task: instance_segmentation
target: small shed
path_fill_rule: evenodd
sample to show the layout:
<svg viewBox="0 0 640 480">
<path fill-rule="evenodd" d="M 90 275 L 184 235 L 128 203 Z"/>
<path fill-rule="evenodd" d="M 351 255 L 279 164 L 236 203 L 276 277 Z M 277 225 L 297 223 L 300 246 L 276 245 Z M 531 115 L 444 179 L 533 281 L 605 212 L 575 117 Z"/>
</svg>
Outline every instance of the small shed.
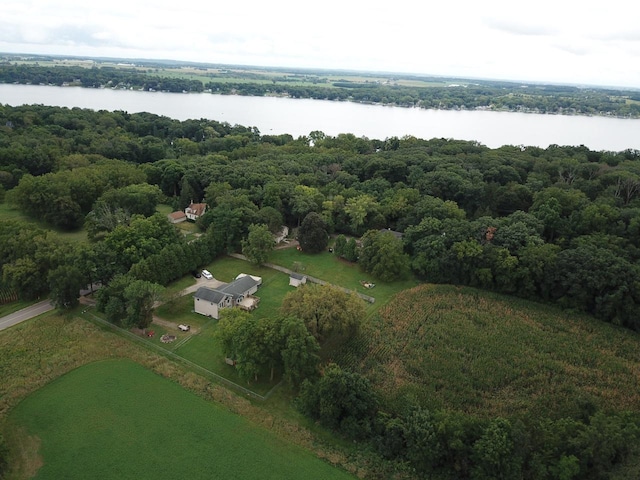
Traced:
<svg viewBox="0 0 640 480">
<path fill-rule="evenodd" d="M 307 280 L 307 276 L 296 273 L 291 273 L 290 276 L 289 285 L 297 288 L 298 286 L 306 284 Z"/>
<path fill-rule="evenodd" d="M 182 211 L 171 212 L 173 213 L 167 215 L 170 222 L 171 223 L 173 224 L 180 223 L 186 220 L 187 218 L 186 214 Z"/>
</svg>

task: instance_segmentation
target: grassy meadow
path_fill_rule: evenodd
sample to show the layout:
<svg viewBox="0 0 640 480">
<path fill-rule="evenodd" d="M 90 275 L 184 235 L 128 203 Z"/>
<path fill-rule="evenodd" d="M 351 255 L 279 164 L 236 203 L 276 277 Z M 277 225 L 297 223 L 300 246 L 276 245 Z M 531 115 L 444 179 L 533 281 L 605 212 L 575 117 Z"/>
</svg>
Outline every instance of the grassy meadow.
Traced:
<svg viewBox="0 0 640 480">
<path fill-rule="evenodd" d="M 357 264 L 345 261 L 334 254 L 327 251 L 316 254 L 310 254 L 301 252 L 294 248 L 288 248 L 273 251 L 269 258 L 269 262 L 315 277 L 335 285 L 343 287 L 375 298 L 375 303 L 367 308 L 369 312 L 375 311 L 386 304 L 394 295 L 403 290 L 411 288 L 420 283 L 414 278 L 388 283 L 379 281 L 362 271 Z M 365 288 L 360 281 L 375 282 L 375 288 Z"/>
<path fill-rule="evenodd" d="M 169 432 L 168 428 L 179 428 L 158 425 L 168 419 L 181 421 L 189 410 L 209 416 L 220 415 L 215 408 L 208 410 L 203 405 L 191 407 L 194 395 L 181 395 L 189 391 L 208 402 L 223 406 L 224 411 L 238 414 L 261 431 L 256 434 L 263 439 L 257 443 L 274 443 L 281 452 L 296 451 L 295 456 L 306 456 L 306 451 L 344 466 L 349 472 L 365 471 L 363 462 L 347 458 L 328 444 L 320 442 L 307 430 L 291 420 L 292 415 L 275 415 L 262 403 L 254 404 L 248 399 L 234 393 L 133 342 L 84 320 L 73 314 L 62 316 L 52 312 L 0 332 L 0 376 L 0 430 L 11 448 L 9 460 L 12 468 L 7 480 L 20 480 L 34 477 L 44 463 L 51 462 L 56 469 L 56 459 L 50 459 L 44 450 L 49 438 L 28 428 L 13 411 L 29 407 L 44 412 L 53 401 L 46 389 L 48 385 L 62 385 L 63 398 L 57 400 L 65 408 L 88 394 L 79 383 L 94 382 L 100 388 L 93 406 L 82 407 L 94 423 L 99 421 L 103 410 L 127 392 L 115 394 L 112 390 L 118 384 L 101 382 L 100 375 L 93 371 L 86 382 L 65 383 L 66 374 L 92 362 L 115 359 L 129 359 L 158 375 L 151 375 L 161 383 L 151 382 L 143 395 L 136 395 L 136 421 L 126 430 L 137 443 L 125 442 L 139 454 L 126 456 L 136 465 L 127 465 L 121 460 L 119 470 L 113 470 L 114 478 L 143 478 L 121 473 L 127 468 L 149 467 L 149 471 L 156 472 L 156 456 L 144 442 L 156 441 L 151 435 Z M 88 463 L 96 451 L 82 448 L 97 440 L 86 437 L 73 462 Z M 170 412 L 155 410 L 154 404 L 160 401 L 168 387 L 177 407 L 172 406 Z M 46 470 L 35 478 L 106 478 L 102 475 L 50 474 Z M 216 439 L 215 428 L 192 440 L 193 444 Z M 204 478 L 188 469 L 182 474 L 161 478 Z M 53 425 L 69 412 L 52 412 L 49 421 Z M 200 458 L 189 457 L 187 468 L 198 468 Z M 166 455 L 159 463 L 171 469 L 172 455 Z M 223 477 L 215 477 L 214 471 L 206 473 L 205 478 L 236 478 L 228 471 Z M 145 374 L 124 374 L 141 382 L 147 382 Z M 124 427 L 119 419 L 111 415 L 114 431 Z M 79 433 L 79 426 L 71 425 L 67 431 L 72 437 Z M 243 451 L 243 457 L 254 457 L 254 452 L 249 447 Z M 37 417 L 37 422 L 47 423 L 41 414 L 23 414 Z M 271 462 L 264 465 L 274 465 L 277 459 L 257 453 Z M 325 466 L 322 462 L 312 467 L 322 472 Z M 301 469 L 297 478 L 306 478 L 306 470 Z M 286 445 L 282 440 L 298 445 L 302 450 Z M 73 438 L 62 441 L 69 448 Z M 165 385 L 160 376 L 172 380 Z M 337 471 L 335 478 L 347 478 Z M 139 392 L 133 384 L 129 391 Z M 251 430 L 247 423 L 243 431 Z M 179 462 L 186 462 L 185 457 L 180 457 Z M 162 437 L 169 444 L 172 439 Z M 202 452 L 196 444 L 193 449 Z M 36 393 L 44 387 L 43 394 Z M 34 394 L 36 400 L 28 400 Z M 87 408 L 95 408 L 92 414 Z M 77 468 L 70 463 L 69 469 Z"/>
<path fill-rule="evenodd" d="M 239 378 L 235 369 L 225 363 L 220 343 L 216 336 L 217 320 L 193 313 L 193 293 L 173 299 L 155 310 L 158 317 L 176 324 L 187 324 L 198 329 L 192 333 L 184 333 L 177 331 L 167 332 L 178 336 L 178 340 L 171 344 L 159 344 L 159 336 L 166 330 L 154 324 L 152 328 L 157 332 L 154 338 L 149 340 L 212 372 L 262 395 L 270 391 L 280 380 L 278 376 L 271 383 L 266 375 L 260 377 L 258 382 L 247 383 Z M 264 267 L 256 267 L 244 261 L 224 256 L 207 266 L 216 279 L 230 283 L 240 272 L 262 277 L 263 282 L 256 295 L 261 299 L 258 308 L 251 313 L 261 319 L 277 315 L 283 298 L 293 288 L 288 285 L 289 277 L 281 272 Z"/>
<path fill-rule="evenodd" d="M 129 360 L 118 359 L 92 363 L 72 371 L 27 397 L 9 416 L 9 423 L 26 442 L 31 439 L 39 444 L 38 455 L 41 466 L 34 478 L 169 479 L 183 478 L 240 479 L 345 479 L 354 477 L 320 460 L 301 448 L 276 437 L 266 429 L 257 427 L 219 405 L 207 401 Z"/>
<path fill-rule="evenodd" d="M 22 221 L 31 224 L 44 230 L 53 230 L 61 239 L 75 243 L 88 242 L 86 230 L 82 229 L 70 232 L 53 228 L 44 222 L 36 220 L 21 212 L 19 208 L 13 206 L 5 202 L 0 202 L 0 222 L 11 220 Z"/>
<path fill-rule="evenodd" d="M 423 285 L 400 293 L 374 317 L 359 340 L 354 342 L 340 361 L 365 373 L 390 405 L 397 409 L 408 397 L 430 408 L 456 410 L 484 417 L 544 413 L 557 416 L 573 414 L 589 404 L 612 410 L 640 410 L 640 347 L 638 334 L 583 315 L 574 315 L 552 307 L 462 287 Z"/>
</svg>

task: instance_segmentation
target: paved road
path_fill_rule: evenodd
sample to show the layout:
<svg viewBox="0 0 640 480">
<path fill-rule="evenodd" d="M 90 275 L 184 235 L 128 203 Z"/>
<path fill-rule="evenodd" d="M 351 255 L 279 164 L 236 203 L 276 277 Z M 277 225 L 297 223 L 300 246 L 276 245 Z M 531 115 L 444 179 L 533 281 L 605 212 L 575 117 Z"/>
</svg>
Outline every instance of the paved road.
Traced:
<svg viewBox="0 0 640 480">
<path fill-rule="evenodd" d="M 32 318 L 55 308 L 50 302 L 51 301 L 47 299 L 6 316 L 0 318 L 0 330 L 8 328 L 21 322 Z"/>
</svg>

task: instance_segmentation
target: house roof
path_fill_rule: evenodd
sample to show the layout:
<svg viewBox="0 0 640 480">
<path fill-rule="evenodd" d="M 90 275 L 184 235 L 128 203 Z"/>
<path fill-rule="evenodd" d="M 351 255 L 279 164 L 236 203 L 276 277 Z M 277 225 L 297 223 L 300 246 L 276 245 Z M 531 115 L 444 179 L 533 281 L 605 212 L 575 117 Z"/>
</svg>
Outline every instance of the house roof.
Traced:
<svg viewBox="0 0 640 480">
<path fill-rule="evenodd" d="M 204 287 L 199 287 L 194 296 L 196 298 L 202 299 L 209 302 L 218 303 L 228 296 L 235 298 L 246 293 L 247 291 L 256 286 L 260 285 L 261 281 L 260 277 L 253 277 L 248 275 L 238 278 L 229 284 L 225 284 L 215 289 Z"/>
<path fill-rule="evenodd" d="M 394 231 L 390 229 L 380 229 L 379 231 L 382 233 L 390 233 L 394 235 L 397 239 L 402 239 L 404 234 L 402 232 Z"/>
<path fill-rule="evenodd" d="M 168 217 L 174 220 L 178 220 L 186 217 L 186 214 L 182 211 L 176 211 L 169 214 L 168 213 Z"/>
<path fill-rule="evenodd" d="M 191 203 L 185 210 L 186 213 L 189 213 L 198 216 L 200 216 L 205 212 L 207 205 L 206 203 Z"/>
<path fill-rule="evenodd" d="M 235 296 L 241 295 L 243 294 L 252 288 L 260 284 L 260 282 L 248 275 L 239 278 L 228 284 L 219 288 L 218 290 L 227 294 Z"/>
<path fill-rule="evenodd" d="M 304 275 L 292 272 L 291 274 L 290 272 L 290 277 L 297 280 L 301 280 L 305 278 L 306 276 Z"/>
<path fill-rule="evenodd" d="M 197 298 L 214 303 L 218 303 L 226 297 L 231 295 L 223 292 L 218 289 L 213 289 L 206 287 L 199 287 L 194 296 Z"/>
</svg>

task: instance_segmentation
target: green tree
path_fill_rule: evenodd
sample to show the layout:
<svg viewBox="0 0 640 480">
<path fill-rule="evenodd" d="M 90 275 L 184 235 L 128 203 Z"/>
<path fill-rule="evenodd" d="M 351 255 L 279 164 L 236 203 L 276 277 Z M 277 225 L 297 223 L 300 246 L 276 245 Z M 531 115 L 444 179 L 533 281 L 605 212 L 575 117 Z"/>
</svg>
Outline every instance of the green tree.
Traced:
<svg viewBox="0 0 640 480">
<path fill-rule="evenodd" d="M 347 241 L 344 248 L 344 255 L 343 255 L 345 259 L 351 262 L 357 262 L 359 255 L 359 248 L 357 242 L 355 238 L 351 237 Z"/>
<path fill-rule="evenodd" d="M 127 286 L 124 291 L 124 298 L 126 302 L 126 312 L 127 314 L 125 326 L 135 326 L 141 329 L 145 329 L 151 324 L 154 305 L 160 298 L 164 288 L 157 284 L 141 280 L 133 280 Z"/>
<path fill-rule="evenodd" d="M 343 370 L 337 364 L 330 364 L 325 370 L 323 376 L 314 384 L 307 381 L 303 383 L 298 402 L 299 407 L 304 414 L 316 419 L 322 424 L 351 438 L 357 439 L 367 438 L 371 433 L 373 420 L 377 410 L 378 402 L 375 394 L 368 380 L 361 375 Z"/>
<path fill-rule="evenodd" d="M 285 379 L 294 386 L 299 385 L 302 380 L 314 374 L 319 360 L 317 354 L 319 347 L 316 340 L 307 330 L 302 320 L 291 317 L 278 317 L 258 319 L 238 309 L 227 309 L 222 312 L 218 327 L 217 336 L 221 341 L 225 355 L 234 359 L 239 376 L 248 381 L 252 379 L 257 381 L 259 374 L 267 368 L 270 372 L 270 378 L 273 382 L 275 370 L 281 370 Z"/>
<path fill-rule="evenodd" d="M 326 285 L 306 284 L 289 293 L 284 297 L 281 309 L 282 315 L 297 317 L 304 321 L 309 331 L 321 343 L 331 338 L 338 339 L 353 335 L 357 330 L 365 317 L 365 308 L 364 301 L 354 294 L 348 294 L 333 286 Z"/>
<path fill-rule="evenodd" d="M 372 196 L 368 195 L 360 195 L 348 199 L 345 206 L 345 211 L 349 216 L 351 220 L 351 226 L 355 234 L 359 234 L 361 226 L 364 226 L 367 216 L 377 210 L 378 204 Z"/>
<path fill-rule="evenodd" d="M 48 279 L 50 288 L 51 296 L 53 303 L 58 309 L 69 309 L 73 308 L 79 304 L 79 291 L 86 285 L 81 272 L 75 265 L 62 265 L 53 270 L 48 273 Z"/>
<path fill-rule="evenodd" d="M 283 345 L 280 352 L 282 361 L 283 373 L 285 378 L 292 386 L 299 386 L 304 379 L 314 376 L 317 371 L 319 361 L 318 352 L 320 348 L 316 338 L 310 333 L 301 319 L 290 317 L 283 317 L 280 323 L 280 337 L 283 341 Z"/>
<path fill-rule="evenodd" d="M 497 480 L 501 479 L 508 480 L 521 477 L 522 459 L 515 455 L 515 445 L 512 436 L 512 428 L 511 423 L 507 420 L 502 418 L 498 418 L 491 421 L 485 429 L 480 439 L 475 442 L 473 448 L 473 457 L 475 464 L 473 479 L 482 480 Z"/>
<path fill-rule="evenodd" d="M 278 210 L 270 206 L 266 206 L 259 209 L 256 215 L 258 222 L 266 224 L 270 232 L 274 233 L 278 233 L 281 229 L 283 225 L 283 219 L 282 215 Z"/>
<path fill-rule="evenodd" d="M 441 464 L 443 455 L 445 454 L 444 447 L 439 436 L 439 423 L 435 415 L 431 411 L 420 409 L 415 409 L 410 412 L 405 421 L 404 433 L 406 440 L 406 459 L 420 472 L 432 472 Z"/>
<path fill-rule="evenodd" d="M 344 257 L 345 255 L 345 249 L 347 241 L 345 236 L 341 234 L 337 236 L 334 245 L 334 253 L 340 257 Z"/>
<path fill-rule="evenodd" d="M 104 312 L 109 321 L 117 325 L 125 325 L 127 322 L 126 302 L 124 296 L 124 292 L 130 281 L 129 277 L 122 274 L 118 274 L 113 277 L 109 283 L 104 285 L 96 294 L 96 307 L 98 311 Z"/>
<path fill-rule="evenodd" d="M 320 215 L 314 212 L 310 212 L 304 219 L 298 231 L 298 240 L 303 251 L 309 253 L 317 253 L 322 251 L 328 246 L 328 234 L 325 223 Z"/>
<path fill-rule="evenodd" d="M 248 258 L 250 262 L 257 265 L 261 265 L 266 262 L 270 253 L 274 247 L 274 239 L 267 225 L 261 224 L 259 225 L 253 224 L 249 226 L 249 232 L 246 240 L 242 241 L 242 253 Z"/>
<path fill-rule="evenodd" d="M 375 230 L 370 230 L 362 237 L 362 246 L 359 253 L 358 262 L 364 271 L 370 273 L 375 277 L 383 281 L 388 282 L 408 277 L 410 266 L 410 260 L 408 255 L 403 252 L 403 248 L 402 241 L 394 236 L 392 232 L 382 232 Z"/>
<path fill-rule="evenodd" d="M 292 212 L 298 220 L 298 224 L 300 224 L 300 220 L 309 214 L 320 210 L 324 197 L 316 188 L 303 185 L 297 185 L 294 189 L 292 199 L 291 197 Z"/>
<path fill-rule="evenodd" d="M 140 214 L 147 217 L 152 215 L 156 212 L 156 207 L 162 196 L 162 193 L 158 186 L 150 185 L 146 184 L 136 184 L 106 191 L 97 201 L 99 203 L 104 203 L 110 206 L 112 210 L 117 209 L 121 209 L 131 215 L 136 214 Z"/>
</svg>

